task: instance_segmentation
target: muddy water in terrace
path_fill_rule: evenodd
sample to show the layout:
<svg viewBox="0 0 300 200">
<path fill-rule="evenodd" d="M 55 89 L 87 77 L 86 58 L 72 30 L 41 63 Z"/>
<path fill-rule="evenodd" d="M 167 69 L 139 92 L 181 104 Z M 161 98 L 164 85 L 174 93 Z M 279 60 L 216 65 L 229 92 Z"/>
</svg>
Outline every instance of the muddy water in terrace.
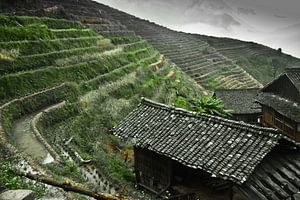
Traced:
<svg viewBox="0 0 300 200">
<path fill-rule="evenodd" d="M 35 136 L 32 130 L 31 129 L 31 121 L 35 115 L 36 114 L 32 114 L 24 117 L 16 121 L 15 122 L 13 126 L 12 133 L 13 133 L 12 137 L 16 143 L 16 147 L 23 151 L 27 154 L 32 157 L 36 160 L 41 163 L 48 163 L 52 161 L 53 159 L 50 155 L 47 150 L 44 146 Z"/>
</svg>

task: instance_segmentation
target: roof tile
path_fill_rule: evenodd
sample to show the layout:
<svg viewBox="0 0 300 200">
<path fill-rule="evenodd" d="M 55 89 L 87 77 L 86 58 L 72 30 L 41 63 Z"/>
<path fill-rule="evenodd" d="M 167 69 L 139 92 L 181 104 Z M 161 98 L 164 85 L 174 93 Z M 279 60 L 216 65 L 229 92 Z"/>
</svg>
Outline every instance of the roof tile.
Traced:
<svg viewBox="0 0 300 200">
<path fill-rule="evenodd" d="M 258 127 L 256 126 L 205 114 L 191 112 L 181 109 L 171 107 L 144 99 L 141 104 L 125 119 L 113 129 L 115 135 L 125 138 L 132 138 L 137 147 L 146 148 L 168 157 L 192 168 L 201 169 L 218 177 L 231 180 L 237 183 L 241 183 L 245 181 L 260 162 L 272 149 L 277 143 L 280 135 L 275 129 Z"/>
<path fill-rule="evenodd" d="M 255 99 L 257 96 L 260 89 L 259 88 L 257 88 L 252 89 L 219 89 L 215 91 L 215 95 L 222 100 L 225 108 L 233 110 L 233 114 L 249 114 L 260 113 L 261 111 L 261 107 L 259 104 L 255 103 Z"/>
</svg>

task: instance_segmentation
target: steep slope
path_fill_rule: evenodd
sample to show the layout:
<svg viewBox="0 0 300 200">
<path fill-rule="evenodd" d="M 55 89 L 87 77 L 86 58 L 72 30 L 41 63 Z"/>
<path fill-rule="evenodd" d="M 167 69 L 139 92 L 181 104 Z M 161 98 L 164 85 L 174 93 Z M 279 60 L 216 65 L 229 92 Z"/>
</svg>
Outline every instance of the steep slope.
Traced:
<svg viewBox="0 0 300 200">
<path fill-rule="evenodd" d="M 99 7 L 107 12 L 115 19 L 117 19 L 124 24 L 130 29 L 135 31 L 139 35 L 140 35 L 152 44 L 157 49 L 173 61 L 195 80 L 200 84 L 208 88 L 214 88 L 218 87 L 225 88 L 248 88 L 259 87 L 262 85 L 252 77 L 245 71 L 203 40 L 198 38 L 195 38 L 190 34 L 173 31 L 169 29 L 150 22 L 145 20 L 143 20 L 112 8 L 98 5 Z"/>
<path fill-rule="evenodd" d="M 178 103 L 184 98 L 200 98 L 204 89 L 199 83 L 208 88 L 223 87 L 227 88 L 258 87 L 259 83 L 237 65 L 224 56 L 202 39 L 189 34 L 179 33 L 133 17 L 95 2 L 70 0 L 64 1 L 29 0 L 25 2 L 11 1 L 1 2 L 0 8 L 11 17 L 0 16 L 1 31 L 0 52 L 0 152 L 9 152 L 0 156 L 0 161 L 25 162 L 26 173 L 32 169 L 36 172 L 62 181 L 79 183 L 94 191 L 108 193 L 112 195 L 124 194 L 134 199 L 151 199 L 151 196 L 145 195 L 135 189 L 132 162 L 132 150 L 127 144 L 110 135 L 110 129 L 132 110 L 139 102 L 141 96 L 168 104 Z M 34 152 L 22 152 L 22 141 L 15 141 L 20 129 L 26 130 L 26 134 L 34 134 L 40 144 L 45 147 L 44 154 L 50 153 L 54 161 L 43 165 L 43 160 Z M 198 84 L 173 63 L 177 64 L 198 82 Z M 166 55 L 167 59 L 152 47 L 150 43 L 156 48 Z M 13 159 L 17 155 L 22 156 L 17 161 Z M 19 15 L 40 16 L 38 17 L 28 17 Z M 78 21 L 70 21 L 65 19 L 72 19 Z M 78 199 L 85 199 L 80 195 Z"/>
<path fill-rule="evenodd" d="M 264 84 L 266 84 L 271 81 L 275 78 L 280 74 L 284 72 L 285 68 L 294 67 L 300 66 L 300 59 L 294 57 L 286 54 L 282 53 L 280 49 L 276 50 L 262 45 L 251 42 L 246 42 L 238 40 L 227 38 L 221 38 L 213 37 L 198 35 L 194 35 L 194 37 L 199 38 L 205 41 L 212 46 L 219 52 L 231 59 L 259 81 Z"/>
<path fill-rule="evenodd" d="M 291 56 L 285 54 L 281 52 L 259 44 L 226 38 L 211 37 L 194 34 L 192 38 L 187 34 L 175 32 L 148 21 L 142 20 L 107 7 L 108 8 L 102 8 L 105 10 L 128 27 L 145 38 L 159 50 L 167 56 L 168 56 L 184 70 L 199 82 L 198 74 L 196 74 L 198 69 L 199 68 L 194 66 L 195 62 L 200 62 L 202 54 L 198 54 L 198 58 L 194 58 L 184 57 L 184 61 L 179 60 L 182 54 L 189 54 L 187 50 L 191 50 L 196 54 L 197 51 L 203 51 L 202 44 L 205 47 L 205 43 L 207 43 L 211 50 L 218 53 L 233 61 L 234 64 L 239 66 L 260 82 L 264 84 L 268 83 L 278 75 L 283 72 L 285 68 L 300 65 L 300 60 Z M 222 69 L 222 62 L 220 63 L 209 63 L 212 64 L 219 69 Z M 289 32 L 296 33 L 297 25 L 289 28 L 294 30 L 292 31 L 286 31 L 285 33 Z M 278 34 L 278 37 L 283 37 L 284 33 L 276 32 L 275 35 Z M 297 45 L 295 44 L 297 43 L 289 41 L 289 46 Z M 206 68 L 200 70 L 205 73 Z M 227 85 L 222 85 L 221 87 L 227 87 Z M 190 59 L 193 63 L 188 63 Z M 186 64 L 190 68 L 186 69 Z M 211 64 L 207 66 L 211 69 Z M 210 85 L 217 85 L 216 81 L 215 84 L 209 84 Z M 212 5 L 216 2 L 210 2 Z M 162 42 L 168 40 L 171 42 Z M 192 48 L 197 45 L 198 48 Z M 204 53 L 208 52 L 206 48 Z M 186 40 L 181 41 L 184 37 Z M 285 48 L 281 51 L 285 52 Z M 173 54 L 169 54 L 171 50 Z M 186 13 L 181 14 L 186 16 Z M 195 0 L 196 4 L 199 2 Z M 202 84 L 204 82 L 200 80 Z M 205 83 L 208 80 L 204 80 Z M 187 48 L 182 48 L 182 46 Z M 214 81 L 209 82 L 213 83 Z"/>
<path fill-rule="evenodd" d="M 101 4 L 95 2 L 89 1 L 80 2 L 74 1 L 59 2 L 55 1 L 48 1 L 40 0 L 41 5 L 35 4 L 37 6 L 36 10 L 31 9 L 31 14 L 35 15 L 46 14 L 53 17 L 55 11 L 47 12 L 51 8 L 55 8 L 58 13 L 62 12 L 70 18 L 75 18 L 81 20 L 87 24 L 91 24 L 90 20 L 86 20 L 86 16 L 93 17 L 97 17 L 109 19 L 112 23 L 108 26 L 91 25 L 91 27 L 103 34 L 111 37 L 112 35 L 108 33 L 108 29 L 113 30 L 115 36 L 125 33 L 135 34 L 132 31 L 141 36 L 149 42 L 158 50 L 168 58 L 179 66 L 183 71 L 187 73 L 200 84 L 207 88 L 212 89 L 219 87 L 224 88 L 250 88 L 261 87 L 261 84 L 257 81 L 244 70 L 223 55 L 214 48 L 201 39 L 195 38 L 191 35 L 174 31 L 147 21 L 143 20 Z M 14 8 L 16 12 L 21 14 L 25 12 L 28 14 L 28 10 Z"/>
<path fill-rule="evenodd" d="M 98 34 L 77 21 L 42 17 L 12 16 L 0 16 L 0 52 L 0 136 L 1 152 L 9 152 L 0 155 L 1 164 L 0 173 L 5 172 L 7 164 L 18 163 L 15 167 L 26 172 L 32 172 L 58 180 L 79 183 L 91 190 L 112 195 L 125 194 L 123 186 L 126 185 L 126 194 L 134 199 L 139 198 L 145 199 L 150 198 L 135 190 L 131 162 L 124 162 L 125 156 L 131 154 L 131 149 L 117 139 L 108 134 L 111 127 L 134 108 L 142 96 L 170 104 L 176 102 L 180 94 L 186 97 L 199 98 L 202 94 L 203 88 L 196 83 L 173 64 L 166 60 L 147 42 L 126 29 L 123 25 L 106 18 L 90 15 L 88 11 L 85 15 L 71 17 L 80 19 L 95 30 L 100 29 L 103 35 Z M 39 146 L 44 152 L 35 152 L 39 149 L 31 149 L 26 146 L 26 140 L 37 137 L 31 146 Z M 39 190 L 33 182 L 33 189 Z M 59 12 L 51 16 L 61 16 Z M 30 184 L 26 182 L 25 186 L 31 188 Z M 80 195 L 78 199 L 85 199 Z M 20 187 L 25 185 L 17 183 Z"/>
</svg>

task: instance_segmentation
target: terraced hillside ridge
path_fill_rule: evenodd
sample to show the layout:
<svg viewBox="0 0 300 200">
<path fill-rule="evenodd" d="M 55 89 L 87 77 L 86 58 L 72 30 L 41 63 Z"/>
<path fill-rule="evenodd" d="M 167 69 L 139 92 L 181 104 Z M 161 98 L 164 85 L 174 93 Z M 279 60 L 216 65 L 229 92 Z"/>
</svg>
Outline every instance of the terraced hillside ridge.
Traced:
<svg viewBox="0 0 300 200">
<path fill-rule="evenodd" d="M 284 72 L 286 68 L 300 66 L 300 59 L 294 57 L 283 53 L 284 50 L 278 49 L 277 50 L 258 44 L 251 42 L 246 42 L 234 39 L 226 38 L 211 37 L 202 35 L 196 35 L 195 33 L 194 37 L 205 41 L 219 52 L 232 60 L 240 66 L 259 81 L 265 85 L 270 82 L 279 75 Z"/>
<path fill-rule="evenodd" d="M 0 56 L 0 174 L 12 168 L 46 176 L 68 185 L 78 185 L 101 194 L 105 193 L 116 200 L 120 196 L 125 195 L 132 199 L 154 199 L 150 194 L 136 190 L 133 172 L 133 151 L 130 145 L 109 134 L 111 129 L 115 125 L 136 107 L 142 96 L 164 104 L 180 106 L 184 108 L 190 99 L 201 99 L 204 90 L 218 87 L 231 88 L 247 88 L 262 86 L 259 82 L 203 39 L 197 38 L 193 35 L 176 32 L 146 21 L 142 20 L 89 0 L 75 1 L 42 0 L 10 1 L 0 2 L 0 9 L 10 17 L 1 15 L 0 20 L 1 31 Z M 37 191 L 40 196 L 53 195 L 52 189 L 45 189 L 44 185 L 26 184 L 17 178 L 22 188 L 30 187 Z M 24 140 L 27 136 L 36 137 L 35 145 L 41 147 L 42 155 L 29 149 L 26 154 Z M 86 199 L 85 196 L 72 193 L 61 193 L 64 199 L 71 198 Z M 22 136 L 21 128 L 27 134 Z M 187 70 L 190 65 L 196 72 L 191 69 Z M 203 61 L 203 68 L 199 67 Z M 12 167 L 12 163 L 19 163 Z"/>
<path fill-rule="evenodd" d="M 127 145 L 108 133 L 110 129 L 136 106 L 142 96 L 161 102 L 174 105 L 181 98 L 200 98 L 204 89 L 175 65 L 167 60 L 147 42 L 124 28 L 122 32 L 111 27 L 105 36 L 93 31 L 89 27 L 97 28 L 118 23 L 105 18 L 91 16 L 79 17 L 87 26 L 78 21 L 73 21 L 43 17 L 17 16 L 10 16 L 0 15 L 0 21 L 0 70 L 0 173 L 8 176 L 5 171 L 13 169 L 27 173 L 32 173 L 72 185 L 76 184 L 100 194 L 104 193 L 113 199 L 117 199 L 119 195 L 125 195 L 135 199 L 151 199 L 151 197 L 143 194 L 135 189 L 132 162 L 132 149 Z M 57 190 L 43 184 L 39 185 L 12 177 L 4 180 L 0 177 L 0 181 L 8 185 L 7 180 L 18 181 L 18 186 L 24 188 L 31 188 L 37 191 L 40 196 L 51 195 L 57 193 L 56 197 L 63 199 L 73 198 L 86 199 L 82 195 L 57 192 Z M 32 144 L 29 148 L 28 143 L 29 139 Z"/>
<path fill-rule="evenodd" d="M 126 41 L 135 41 L 134 35 L 136 34 L 141 36 L 149 42 L 158 50 L 188 74 L 201 85 L 209 89 L 222 88 L 255 88 L 263 86 L 244 70 L 207 43 L 203 40 L 199 39 L 195 39 L 192 35 L 174 31 L 147 21 L 135 17 L 101 4 L 91 1 L 87 1 L 79 2 L 71 0 L 64 2 L 40 0 L 41 5 L 35 4 L 37 6 L 36 10 L 31 12 L 32 15 L 47 14 L 52 17 L 55 12 L 45 12 L 51 8 L 55 8 L 58 13 L 62 12 L 70 18 L 75 18 L 90 26 L 94 30 L 112 39 L 113 42 L 125 42 L 119 40 L 119 36 L 126 36 Z M 16 10 L 21 13 L 24 12 L 28 13 L 28 10 L 24 11 Z M 110 20 L 109 24 L 106 19 Z"/>
<path fill-rule="evenodd" d="M 171 59 L 175 63 L 184 71 L 200 84 L 208 88 L 250 88 L 261 87 L 261 84 L 252 77 L 245 71 L 203 40 L 195 38 L 189 34 L 174 31 L 151 22 L 143 20 L 112 8 L 99 5 L 100 9 L 104 10 L 108 13 L 115 19 L 126 25 L 128 29 L 134 30 L 136 34 L 140 35 L 153 45 L 157 49 L 167 57 Z"/>
<path fill-rule="evenodd" d="M 173 31 L 159 25 L 140 19 L 104 5 L 88 0 L 77 2 L 79 1 L 70 0 L 62 2 L 54 0 L 39 0 L 32 3 L 22 4 L 19 2 L 15 4 L 8 4 L 2 3 L 1 9 L 5 12 L 22 14 L 54 17 L 80 20 L 108 37 L 114 37 L 114 41 L 121 42 L 132 40 L 136 40 L 131 36 L 135 33 L 146 39 L 157 49 L 164 54 L 194 78 L 199 83 L 209 88 L 255 88 L 254 85 L 261 86 L 256 80 L 263 84 L 265 84 L 281 73 L 286 67 L 299 65 L 299 59 L 283 54 L 279 49 L 278 51 L 258 44 L 241 41 L 225 38 L 216 38 L 194 34 L 189 34 Z M 121 41 L 119 35 L 129 35 Z M 257 79 L 253 81 L 252 77 Z"/>
</svg>

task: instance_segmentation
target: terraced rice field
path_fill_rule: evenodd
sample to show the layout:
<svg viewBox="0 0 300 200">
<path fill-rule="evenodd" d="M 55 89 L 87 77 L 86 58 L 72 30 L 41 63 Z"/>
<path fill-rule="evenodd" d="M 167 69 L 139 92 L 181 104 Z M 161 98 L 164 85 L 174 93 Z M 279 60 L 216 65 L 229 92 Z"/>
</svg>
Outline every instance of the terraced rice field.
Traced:
<svg viewBox="0 0 300 200">
<path fill-rule="evenodd" d="M 123 25 L 100 15 L 89 15 L 90 10 L 86 10 L 86 15 L 78 17 L 85 25 L 77 21 L 71 21 L 60 19 L 19 16 L 9 17 L 1 16 L 0 25 L 6 29 L 0 33 L 6 37 L 0 37 L 0 48 L 1 52 L 0 65 L 0 142 L 1 146 L 7 147 L 12 155 L 18 154 L 28 162 L 28 166 L 38 173 L 45 173 L 49 176 L 60 179 L 64 177 L 76 182 L 82 182 L 89 181 L 98 192 L 105 192 L 116 196 L 124 182 L 124 177 L 131 176 L 130 166 L 124 166 L 120 152 L 102 152 L 106 147 L 106 142 L 111 142 L 112 138 L 100 139 L 102 134 L 106 134 L 112 122 L 120 120 L 122 116 L 131 111 L 132 106 L 137 104 L 141 96 L 145 96 L 168 103 L 176 100 L 177 96 L 176 92 L 183 90 L 190 95 L 202 93 L 203 89 L 182 72 L 173 64 L 169 62 L 145 40 L 131 32 Z M 89 152 L 85 147 L 96 141 L 101 142 L 101 155 Z M 100 164 L 90 164 L 81 166 L 85 158 L 96 156 L 101 160 Z M 94 120 L 103 123 L 107 121 L 111 122 L 97 130 L 89 124 Z M 72 173 L 67 169 L 62 169 L 56 164 L 62 162 L 66 168 L 72 163 L 75 167 Z M 78 131 L 77 123 L 86 128 L 70 139 L 69 134 Z M 42 152 L 37 152 L 31 148 L 25 148 L 28 141 L 32 142 L 31 147 L 38 147 Z M 119 175 L 119 168 L 114 170 L 115 164 L 122 165 L 123 174 Z M 26 31 L 34 33 L 30 37 L 24 36 L 21 31 Z M 85 115 L 88 113 L 94 117 L 87 123 Z M 130 195 L 141 197 L 140 193 L 131 190 Z M 51 162 L 44 162 L 45 158 L 49 154 Z M 95 137 L 84 138 L 89 134 L 96 134 Z M 109 160 L 104 158 L 113 156 L 114 161 Z M 111 167 L 106 171 L 102 165 Z M 59 106 L 63 101 L 67 101 L 63 106 Z M 35 126 L 31 125 L 35 118 Z M 36 131 L 40 132 L 37 138 Z"/>
<path fill-rule="evenodd" d="M 246 42 L 234 39 L 226 38 L 222 38 L 212 37 L 197 35 L 192 35 L 196 38 L 206 41 L 210 46 L 214 47 L 217 51 L 221 53 L 235 62 L 259 81 L 264 84 L 266 84 L 271 81 L 275 78 L 280 74 L 284 72 L 285 68 L 292 67 L 300 66 L 300 59 L 290 56 L 285 54 L 279 50 L 272 49 L 268 47 L 251 42 Z"/>
<path fill-rule="evenodd" d="M 31 40 L 18 40 L 6 42 L 1 41 L 0 46 L 3 52 L 7 52 L 8 56 L 10 55 L 14 58 L 8 58 L 0 63 L 0 89 L 1 93 L 0 98 L 0 102 L 4 102 L 13 98 L 28 94 L 59 85 L 65 82 L 75 82 L 79 83 L 85 81 L 96 78 L 98 76 L 124 66 L 127 66 L 135 60 L 130 60 L 130 56 L 135 56 L 141 60 L 149 58 L 155 60 L 158 55 L 151 47 L 139 40 L 136 45 L 132 43 L 118 47 L 114 45 L 108 40 L 83 26 L 69 29 L 61 29 L 52 25 L 51 29 L 46 29 L 51 33 L 61 33 L 58 35 L 54 35 L 55 39 Z M 124 51 L 115 51 L 119 48 L 124 49 Z M 17 55 L 13 55 L 13 51 L 17 51 Z"/>
<path fill-rule="evenodd" d="M 128 29 L 134 30 L 136 34 L 141 36 L 149 42 L 164 55 L 180 67 L 184 71 L 200 84 L 208 88 L 214 88 L 218 87 L 227 88 L 244 88 L 261 87 L 261 84 L 245 71 L 230 59 L 202 39 L 194 37 L 193 35 L 174 31 L 151 22 L 140 19 L 109 7 L 102 6 L 101 9 L 106 11 L 108 13 L 115 19 L 125 24 Z"/>
<path fill-rule="evenodd" d="M 260 82 L 273 78 L 266 76 L 274 63 L 273 59 L 279 59 L 279 63 L 297 64 L 298 60 L 256 44 L 222 38 L 215 38 L 173 31 L 169 29 L 89 0 L 68 0 L 64 1 L 52 0 L 39 0 L 34 4 L 26 4 L 21 8 L 17 6 L 10 8 L 8 4 L 1 9 L 18 16 L 6 17 L 0 14 L 0 147 L 7 147 L 11 156 L 20 155 L 28 164 L 29 168 L 57 179 L 66 178 L 77 183 L 86 184 L 90 189 L 115 195 L 125 192 L 134 199 L 151 199 L 151 196 L 140 193 L 134 186 L 132 149 L 126 144 L 109 134 L 112 127 L 125 117 L 139 102 L 142 96 L 171 105 L 178 105 L 185 99 L 200 99 L 204 90 L 212 90 L 216 88 L 255 88 L 263 86 Z M 37 147 L 41 152 L 37 152 L 32 148 L 24 149 L 30 139 L 32 147 Z M 43 162 L 49 153 L 53 159 L 51 163 Z M 51 18 L 31 16 L 47 16 Z M 20 16 L 25 14 L 30 16 Z"/>
</svg>

